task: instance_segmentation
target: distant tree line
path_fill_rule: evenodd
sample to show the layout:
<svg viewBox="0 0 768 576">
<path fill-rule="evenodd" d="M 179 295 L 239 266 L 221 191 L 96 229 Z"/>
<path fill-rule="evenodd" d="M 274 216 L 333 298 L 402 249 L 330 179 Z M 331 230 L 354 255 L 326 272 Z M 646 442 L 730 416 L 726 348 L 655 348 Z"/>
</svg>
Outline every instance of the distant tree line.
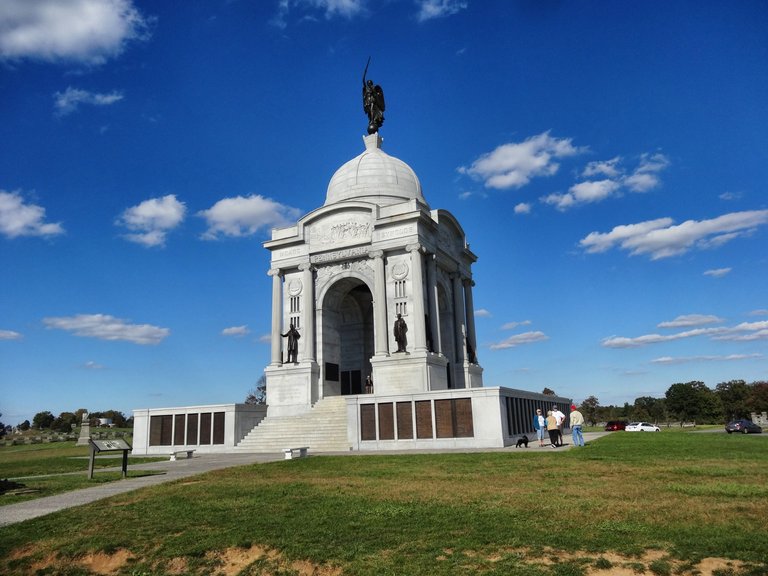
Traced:
<svg viewBox="0 0 768 576">
<path fill-rule="evenodd" d="M 598 399 L 593 396 L 586 398 L 579 406 L 586 420 L 594 426 L 599 422 L 622 419 L 636 421 L 667 422 L 672 421 L 714 424 L 741 418 L 750 418 L 751 412 L 760 413 L 768 410 L 768 381 L 757 381 L 749 384 L 742 380 L 733 380 L 717 384 L 712 390 L 702 382 L 696 381 L 672 384 L 661 399 L 648 396 L 636 398 L 633 404 L 626 403 L 622 406 L 601 406 Z"/>
<path fill-rule="evenodd" d="M 85 409 L 79 409 L 74 412 L 61 412 L 58 416 L 54 416 L 52 412 L 48 411 L 42 411 L 35 414 L 31 423 L 27 420 L 17 425 L 17 428 L 21 431 L 25 431 L 30 429 L 41 430 L 49 430 L 59 432 L 70 432 L 72 429 L 80 426 L 82 422 L 82 415 L 89 412 Z M 98 425 L 100 418 L 106 418 L 111 420 L 115 427 L 122 428 L 129 428 L 133 426 L 133 417 L 127 418 L 122 412 L 115 410 L 108 410 L 101 412 L 93 412 L 89 413 L 88 419 L 92 426 Z"/>
</svg>

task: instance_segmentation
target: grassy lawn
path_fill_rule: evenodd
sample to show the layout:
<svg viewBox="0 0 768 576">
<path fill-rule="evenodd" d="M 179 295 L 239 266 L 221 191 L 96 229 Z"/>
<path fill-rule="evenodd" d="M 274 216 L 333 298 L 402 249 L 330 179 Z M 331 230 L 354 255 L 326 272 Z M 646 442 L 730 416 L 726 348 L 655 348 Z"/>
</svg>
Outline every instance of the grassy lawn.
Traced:
<svg viewBox="0 0 768 576">
<path fill-rule="evenodd" d="M 21 494 L 10 494 L 0 495 L 0 511 L 2 506 L 91 486 L 95 483 L 109 482 L 121 479 L 121 472 L 96 472 L 92 481 L 87 479 L 89 448 L 85 446 L 75 446 L 75 442 L 58 442 L 52 443 L 0 447 L 0 479 L 24 478 L 17 482 L 36 492 Z M 110 457 L 104 458 L 97 457 L 94 464 L 96 470 L 111 467 L 120 467 L 122 462 L 122 453 L 110 453 Z M 129 457 L 128 466 L 128 477 L 145 476 L 153 472 L 132 470 L 130 465 L 166 459 L 138 457 Z M 58 474 L 75 474 L 77 475 L 54 476 Z"/>
<path fill-rule="evenodd" d="M 0 529 L 0 574 L 111 574 L 371 575 L 452 575 L 465 574 L 555 576 L 652 574 L 656 575 L 755 576 L 768 574 L 768 437 L 667 431 L 657 434 L 613 433 L 577 451 L 515 451 L 461 454 L 318 457 L 228 469 L 146 489 Z"/>
</svg>

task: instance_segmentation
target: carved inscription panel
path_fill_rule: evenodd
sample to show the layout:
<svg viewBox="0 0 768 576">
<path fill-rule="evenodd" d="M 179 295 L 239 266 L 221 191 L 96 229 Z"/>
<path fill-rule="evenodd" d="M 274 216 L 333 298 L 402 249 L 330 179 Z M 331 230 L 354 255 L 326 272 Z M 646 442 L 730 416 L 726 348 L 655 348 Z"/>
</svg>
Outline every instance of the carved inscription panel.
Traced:
<svg viewBox="0 0 768 576">
<path fill-rule="evenodd" d="M 312 223 L 309 230 L 309 238 L 312 251 L 325 250 L 332 248 L 371 242 L 373 228 L 370 214 L 363 212 L 343 212 L 345 213 L 331 215 L 317 222 Z"/>
</svg>

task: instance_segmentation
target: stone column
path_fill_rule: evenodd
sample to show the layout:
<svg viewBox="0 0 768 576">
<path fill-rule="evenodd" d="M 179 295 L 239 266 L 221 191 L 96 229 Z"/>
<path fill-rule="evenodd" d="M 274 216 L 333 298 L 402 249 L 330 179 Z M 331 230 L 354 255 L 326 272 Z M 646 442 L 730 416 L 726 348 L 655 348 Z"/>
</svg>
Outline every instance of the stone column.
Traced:
<svg viewBox="0 0 768 576">
<path fill-rule="evenodd" d="M 427 350 L 426 343 L 424 294 L 422 248 L 421 244 L 410 244 L 405 247 L 411 253 L 413 298 L 414 329 L 414 350 L 423 352 Z"/>
<path fill-rule="evenodd" d="M 436 254 L 427 254 L 427 261 L 428 303 L 430 326 L 432 337 L 432 341 L 433 353 L 443 354 L 440 330 L 439 305 L 439 296 L 437 283 L 436 258 Z"/>
<path fill-rule="evenodd" d="M 304 305 L 302 311 L 302 320 L 304 332 L 302 336 L 304 340 L 304 352 L 302 360 L 311 362 L 315 362 L 315 341 L 314 288 L 313 269 L 310 262 L 299 264 L 299 268 L 302 272 L 302 280 L 304 296 Z"/>
<path fill-rule="evenodd" d="M 455 332 L 454 337 L 457 344 L 457 363 L 462 364 L 466 357 L 466 348 L 464 335 L 465 331 L 465 315 L 463 291 L 463 286 L 460 273 L 457 272 L 452 275 L 453 285 L 454 315 L 454 320 Z"/>
<path fill-rule="evenodd" d="M 369 251 L 369 257 L 374 259 L 374 347 L 376 356 L 388 356 L 389 352 L 388 348 L 387 325 L 385 270 L 383 258 L 384 254 L 382 250 Z"/>
<path fill-rule="evenodd" d="M 467 333 L 467 340 L 475 354 L 475 362 L 477 362 L 477 354 L 476 337 L 474 315 L 473 295 L 472 288 L 475 284 L 473 280 L 469 279 L 465 279 L 463 283 L 464 287 L 464 293 L 466 313 Z"/>
<path fill-rule="evenodd" d="M 281 335 L 282 325 L 282 278 L 280 269 L 271 269 L 268 273 L 272 278 L 272 323 L 271 346 L 271 366 L 279 366 L 282 362 L 282 339 Z"/>
</svg>

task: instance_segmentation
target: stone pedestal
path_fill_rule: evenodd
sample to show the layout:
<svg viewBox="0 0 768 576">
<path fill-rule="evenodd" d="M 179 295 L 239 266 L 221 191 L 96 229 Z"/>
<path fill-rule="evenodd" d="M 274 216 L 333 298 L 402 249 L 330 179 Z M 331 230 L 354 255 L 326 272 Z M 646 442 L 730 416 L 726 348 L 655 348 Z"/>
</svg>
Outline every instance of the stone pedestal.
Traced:
<svg viewBox="0 0 768 576">
<path fill-rule="evenodd" d="M 81 423 L 80 434 L 76 444 L 76 446 L 88 446 L 90 443 L 91 434 L 90 429 L 90 423 L 89 419 L 84 419 Z"/>
<path fill-rule="evenodd" d="M 386 395 L 423 392 L 433 390 L 443 390 L 448 389 L 447 358 L 427 352 L 395 353 L 387 357 L 371 357 L 371 362 L 373 370 L 374 395 Z"/>
<path fill-rule="evenodd" d="M 320 368 L 316 362 L 304 362 L 297 364 L 285 364 L 276 367 L 268 366 L 265 370 L 267 381 L 267 402 L 269 416 L 285 416 L 306 413 L 319 398 L 317 394 Z"/>
</svg>

